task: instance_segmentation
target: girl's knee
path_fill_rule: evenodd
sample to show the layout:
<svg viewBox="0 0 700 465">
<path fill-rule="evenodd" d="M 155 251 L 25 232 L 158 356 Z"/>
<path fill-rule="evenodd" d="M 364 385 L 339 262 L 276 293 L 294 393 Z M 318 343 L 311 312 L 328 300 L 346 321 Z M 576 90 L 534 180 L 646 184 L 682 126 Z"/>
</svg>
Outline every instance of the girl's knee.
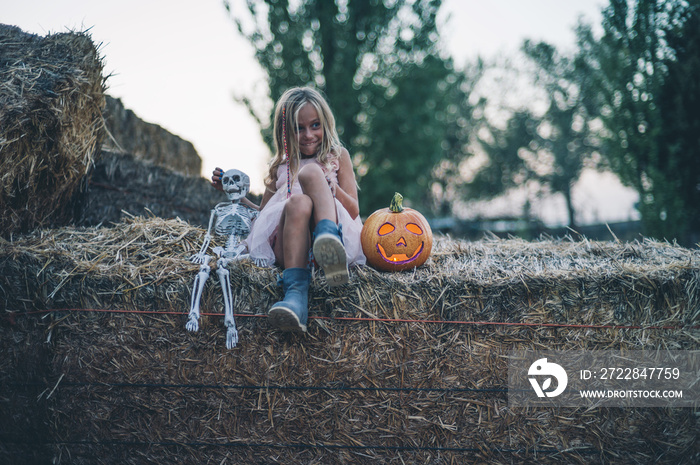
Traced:
<svg viewBox="0 0 700 465">
<path fill-rule="evenodd" d="M 302 194 L 293 194 L 287 201 L 284 208 L 285 217 L 294 216 L 299 216 L 310 217 L 313 210 L 313 204 L 312 200 L 308 195 Z"/>
<path fill-rule="evenodd" d="M 321 167 L 317 164 L 308 164 L 302 167 L 301 167 L 298 173 L 298 179 L 302 185 L 311 181 L 316 180 L 321 180 L 325 179 L 325 175 Z"/>
</svg>

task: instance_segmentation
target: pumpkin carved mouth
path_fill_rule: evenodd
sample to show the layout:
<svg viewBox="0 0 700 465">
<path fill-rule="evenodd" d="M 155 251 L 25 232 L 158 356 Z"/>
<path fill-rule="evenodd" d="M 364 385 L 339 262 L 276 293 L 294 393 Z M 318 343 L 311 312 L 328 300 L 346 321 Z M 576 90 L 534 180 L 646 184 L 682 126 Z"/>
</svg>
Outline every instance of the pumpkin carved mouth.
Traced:
<svg viewBox="0 0 700 465">
<path fill-rule="evenodd" d="M 414 260 L 419 256 L 422 251 L 424 247 L 424 243 L 422 241 L 420 245 L 416 250 L 410 257 L 405 254 L 392 254 L 391 256 L 387 256 L 385 249 L 379 244 L 375 244 L 380 255 L 386 262 L 396 264 L 401 264 L 408 263 Z"/>
</svg>

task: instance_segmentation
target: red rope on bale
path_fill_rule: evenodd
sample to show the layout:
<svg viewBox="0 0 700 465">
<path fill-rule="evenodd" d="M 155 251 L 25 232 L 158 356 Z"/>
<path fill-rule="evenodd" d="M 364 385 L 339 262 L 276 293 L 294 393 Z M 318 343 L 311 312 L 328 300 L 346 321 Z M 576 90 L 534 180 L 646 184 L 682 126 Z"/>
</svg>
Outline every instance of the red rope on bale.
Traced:
<svg viewBox="0 0 700 465">
<path fill-rule="evenodd" d="M 382 318 L 350 317 L 339 317 L 309 316 L 309 319 L 332 321 L 384 322 L 391 323 L 443 324 L 494 326 L 550 327 L 557 328 L 600 329 L 627 329 L 662 330 L 700 329 L 700 326 L 652 326 L 630 325 L 604 325 L 582 324 L 546 323 L 504 322 L 447 320 Z M 74 309 L 62 308 L 56 309 L 34 311 L 21 313 L 21 315 L 44 314 L 55 312 L 89 312 L 135 314 L 154 314 L 177 315 L 186 315 L 186 313 L 173 311 L 101 309 Z M 267 318 L 267 314 L 233 314 L 237 318 Z M 201 313 L 202 316 L 223 316 L 223 313 Z M 20 312 L 11 312 L 7 318 L 13 320 Z"/>
</svg>

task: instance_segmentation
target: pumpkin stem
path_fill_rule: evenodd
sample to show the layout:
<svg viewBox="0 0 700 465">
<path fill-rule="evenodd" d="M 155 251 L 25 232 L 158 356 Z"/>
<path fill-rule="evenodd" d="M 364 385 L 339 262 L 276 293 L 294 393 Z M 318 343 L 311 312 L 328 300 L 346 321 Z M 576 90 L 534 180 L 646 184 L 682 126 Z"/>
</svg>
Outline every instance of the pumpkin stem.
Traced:
<svg viewBox="0 0 700 465">
<path fill-rule="evenodd" d="M 396 192 L 390 203 L 389 210 L 394 213 L 398 213 L 400 212 L 404 209 L 402 205 L 403 196 L 397 192 Z"/>
</svg>

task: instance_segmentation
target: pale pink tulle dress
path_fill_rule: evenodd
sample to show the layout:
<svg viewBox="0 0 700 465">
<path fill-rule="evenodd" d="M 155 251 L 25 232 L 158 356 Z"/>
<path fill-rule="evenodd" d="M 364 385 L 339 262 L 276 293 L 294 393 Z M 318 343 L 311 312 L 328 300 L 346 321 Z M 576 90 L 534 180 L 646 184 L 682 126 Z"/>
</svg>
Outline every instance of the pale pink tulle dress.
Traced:
<svg viewBox="0 0 700 465">
<path fill-rule="evenodd" d="M 283 209 L 287 199 L 287 177 L 286 164 L 281 164 L 278 169 L 276 187 L 276 192 L 270 199 L 253 223 L 251 231 L 246 241 L 250 257 L 258 266 L 275 266 L 275 256 L 272 246 L 273 240 L 276 235 Z M 364 265 L 366 261 L 360 242 L 362 223 L 360 217 L 353 219 L 342 204 L 337 199 L 335 200 L 339 221 L 342 226 L 342 236 L 349 265 Z M 331 162 L 331 167 L 329 171 L 315 159 L 301 159 L 300 168 L 309 163 L 316 163 L 320 165 L 326 174 L 327 179 L 337 183 L 337 172 L 339 165 L 337 160 Z M 303 193 L 298 180 L 293 183 L 291 190 L 292 194 Z"/>
</svg>

